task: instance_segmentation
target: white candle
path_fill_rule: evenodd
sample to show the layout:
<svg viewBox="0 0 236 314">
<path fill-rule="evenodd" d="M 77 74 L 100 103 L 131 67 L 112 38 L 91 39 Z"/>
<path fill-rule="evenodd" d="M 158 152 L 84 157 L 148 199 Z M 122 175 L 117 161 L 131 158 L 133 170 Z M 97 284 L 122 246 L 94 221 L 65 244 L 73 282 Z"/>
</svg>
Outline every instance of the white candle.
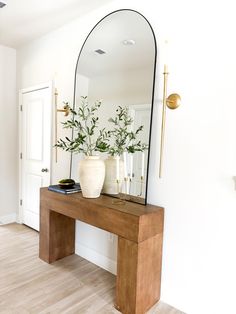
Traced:
<svg viewBox="0 0 236 314">
<path fill-rule="evenodd" d="M 133 156 L 131 153 L 130 160 L 130 178 L 132 181 L 133 171 Z"/>
<path fill-rule="evenodd" d="M 165 40 L 163 46 L 163 61 L 164 65 L 165 65 L 167 66 L 169 62 L 169 55 L 168 44 L 168 40 Z"/>
<path fill-rule="evenodd" d="M 142 163 L 141 172 L 141 176 L 144 177 L 144 166 L 145 156 L 143 151 L 142 153 Z"/>
<path fill-rule="evenodd" d="M 116 159 L 116 180 L 119 181 L 119 176 L 120 178 L 119 173 L 119 158 L 121 157 L 117 156 Z"/>
<path fill-rule="evenodd" d="M 58 75 L 56 71 L 54 74 L 54 88 L 57 88 L 57 81 Z"/>
<path fill-rule="evenodd" d="M 127 178 L 127 159 L 126 152 L 123 153 L 124 168 L 124 178 Z"/>
</svg>

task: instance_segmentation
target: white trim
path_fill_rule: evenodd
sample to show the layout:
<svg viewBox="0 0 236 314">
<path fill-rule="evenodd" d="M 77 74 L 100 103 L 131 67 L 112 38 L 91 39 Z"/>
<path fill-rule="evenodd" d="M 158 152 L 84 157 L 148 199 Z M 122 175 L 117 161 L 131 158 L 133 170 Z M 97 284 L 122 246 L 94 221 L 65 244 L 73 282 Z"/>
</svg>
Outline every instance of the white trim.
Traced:
<svg viewBox="0 0 236 314">
<path fill-rule="evenodd" d="M 18 115 L 18 132 L 19 136 L 18 141 L 19 145 L 18 146 L 18 156 L 17 156 L 19 161 L 18 166 L 19 175 L 18 180 L 19 191 L 18 198 L 18 207 L 19 205 L 18 212 L 18 221 L 19 223 L 23 223 L 23 217 L 22 206 L 20 205 L 20 201 L 22 197 L 22 183 L 21 185 L 22 179 L 22 160 L 20 159 L 20 155 L 22 151 L 22 113 L 20 109 L 22 104 L 22 100 L 23 90 L 20 90 L 19 93 Z"/>
<path fill-rule="evenodd" d="M 19 91 L 20 94 L 23 94 L 38 90 L 47 88 L 52 89 L 53 83 L 52 81 L 49 81 L 47 82 L 35 85 L 30 87 L 24 88 Z"/>
<path fill-rule="evenodd" d="M 18 105 L 19 127 L 18 131 L 19 137 L 18 142 L 19 140 L 18 152 L 19 164 L 18 162 L 19 170 L 19 196 L 18 200 L 19 208 L 18 213 L 17 222 L 22 224 L 23 222 L 23 209 L 21 205 L 20 206 L 20 201 L 22 198 L 22 161 L 20 158 L 20 154 L 22 151 L 22 113 L 21 109 L 23 94 L 31 92 L 42 89 L 44 89 L 48 88 L 51 95 L 51 146 L 52 147 L 53 135 L 53 113 L 54 115 L 53 106 L 53 84 L 52 80 L 47 82 L 43 83 L 19 90 L 19 105 Z M 51 158 L 50 167 L 50 183 L 51 185 L 52 175 L 52 148 L 51 148 L 51 153 L 50 160 Z"/>
<path fill-rule="evenodd" d="M 4 216 L 0 216 L 0 225 L 2 225 L 16 222 L 16 213 L 11 213 L 13 214 L 9 214 Z"/>
<path fill-rule="evenodd" d="M 116 276 L 117 262 L 103 255 L 92 249 L 85 246 L 79 242 L 76 242 L 75 245 L 75 254 L 76 254 L 95 264 L 100 267 L 110 272 Z"/>
</svg>

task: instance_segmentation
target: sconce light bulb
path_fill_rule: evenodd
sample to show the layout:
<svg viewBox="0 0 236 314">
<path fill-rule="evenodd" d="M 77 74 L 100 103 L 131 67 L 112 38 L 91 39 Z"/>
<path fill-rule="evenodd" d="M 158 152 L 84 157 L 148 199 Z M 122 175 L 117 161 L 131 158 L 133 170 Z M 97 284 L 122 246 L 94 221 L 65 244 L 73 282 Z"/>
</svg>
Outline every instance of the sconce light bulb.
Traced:
<svg viewBox="0 0 236 314">
<path fill-rule="evenodd" d="M 163 57 L 164 63 L 167 67 L 169 60 L 168 45 L 168 40 L 166 40 L 164 41 L 163 50 Z"/>
</svg>

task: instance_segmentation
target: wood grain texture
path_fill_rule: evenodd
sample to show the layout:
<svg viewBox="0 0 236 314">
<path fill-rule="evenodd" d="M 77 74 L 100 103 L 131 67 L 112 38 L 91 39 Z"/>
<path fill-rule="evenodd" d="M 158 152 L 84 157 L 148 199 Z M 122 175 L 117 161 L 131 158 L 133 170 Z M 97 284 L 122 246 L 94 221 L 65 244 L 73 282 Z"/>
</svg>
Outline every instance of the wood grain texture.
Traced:
<svg viewBox="0 0 236 314">
<path fill-rule="evenodd" d="M 117 269 L 116 292 L 116 301 L 115 305 L 116 309 L 120 311 L 125 314 L 130 313 L 136 314 L 137 288 L 137 284 L 138 280 L 137 276 L 138 260 L 138 244 L 128 240 L 118 237 L 118 246 Z M 128 298 L 129 302 L 126 302 Z"/>
<path fill-rule="evenodd" d="M 61 258 L 68 256 L 74 252 L 75 225 L 75 218 L 94 226 L 111 232 L 118 235 L 118 264 L 116 298 L 116 306 L 123 314 L 143 314 L 160 299 L 161 271 L 163 228 L 164 213 L 163 208 L 130 203 L 119 205 L 113 203 L 114 199 L 108 196 L 104 196 L 96 199 L 84 199 L 79 193 L 70 195 L 65 195 L 49 191 L 42 187 L 40 202 L 40 250 L 39 254 L 40 258 L 49 263 L 53 262 Z"/>
<path fill-rule="evenodd" d="M 132 241 L 139 242 L 143 241 L 150 237 L 163 232 L 163 225 L 164 209 L 160 207 L 152 205 L 144 205 L 127 202 L 122 205 L 113 204 L 114 198 L 103 195 L 101 197 L 94 199 L 87 199 L 83 198 L 81 193 L 77 193 L 69 195 L 64 195 L 50 191 L 46 188 L 42 188 L 40 192 L 40 198 L 41 206 L 50 209 L 67 216 L 84 222 L 105 230 Z"/>
<path fill-rule="evenodd" d="M 157 234 L 156 236 L 142 242 L 137 243 L 121 238 L 118 239 L 118 257 L 117 276 L 116 299 L 116 308 L 125 314 L 141 314 L 146 313 L 147 310 L 160 299 L 161 270 L 162 252 L 162 234 Z M 130 299 L 130 303 L 126 301 Z"/>
<path fill-rule="evenodd" d="M 138 314 L 144 313 L 155 303 L 160 300 L 161 277 L 162 255 L 163 234 L 157 234 L 157 235 L 142 242 L 138 244 L 139 248 L 138 250 L 137 281 L 137 296 L 136 305 L 138 309 Z"/>
<path fill-rule="evenodd" d="M 41 206 L 40 211 L 40 240 L 39 257 L 46 262 L 51 263 L 59 259 L 69 255 L 74 254 L 75 250 L 75 220 L 71 218 L 50 210 L 44 206 Z"/>
<path fill-rule="evenodd" d="M 23 225 L 13 224 L 10 225 L 0 226 L 0 265 L 1 269 L 0 276 L 0 313 L 7 314 L 67 314 L 120 314 L 113 306 L 115 289 L 115 276 L 93 264 L 76 255 L 69 256 L 54 263 L 49 265 L 38 258 L 39 239 L 37 232 Z M 185 314 L 162 302 L 159 302 L 146 313 L 150 314 Z"/>
</svg>

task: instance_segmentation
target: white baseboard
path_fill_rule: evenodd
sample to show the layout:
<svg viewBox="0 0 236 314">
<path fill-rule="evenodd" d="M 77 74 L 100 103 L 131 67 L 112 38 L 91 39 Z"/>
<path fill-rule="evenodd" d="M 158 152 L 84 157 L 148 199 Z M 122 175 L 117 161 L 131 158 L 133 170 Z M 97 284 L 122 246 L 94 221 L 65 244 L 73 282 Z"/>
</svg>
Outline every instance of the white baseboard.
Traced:
<svg viewBox="0 0 236 314">
<path fill-rule="evenodd" d="M 13 213 L 8 215 L 2 216 L 0 216 L 0 225 L 2 225 L 16 222 L 16 213 Z"/>
<path fill-rule="evenodd" d="M 76 254 L 95 264 L 100 267 L 110 272 L 116 276 L 117 262 L 103 255 L 102 255 L 94 250 L 91 249 L 78 242 L 76 242 L 75 247 L 75 254 Z"/>
</svg>

